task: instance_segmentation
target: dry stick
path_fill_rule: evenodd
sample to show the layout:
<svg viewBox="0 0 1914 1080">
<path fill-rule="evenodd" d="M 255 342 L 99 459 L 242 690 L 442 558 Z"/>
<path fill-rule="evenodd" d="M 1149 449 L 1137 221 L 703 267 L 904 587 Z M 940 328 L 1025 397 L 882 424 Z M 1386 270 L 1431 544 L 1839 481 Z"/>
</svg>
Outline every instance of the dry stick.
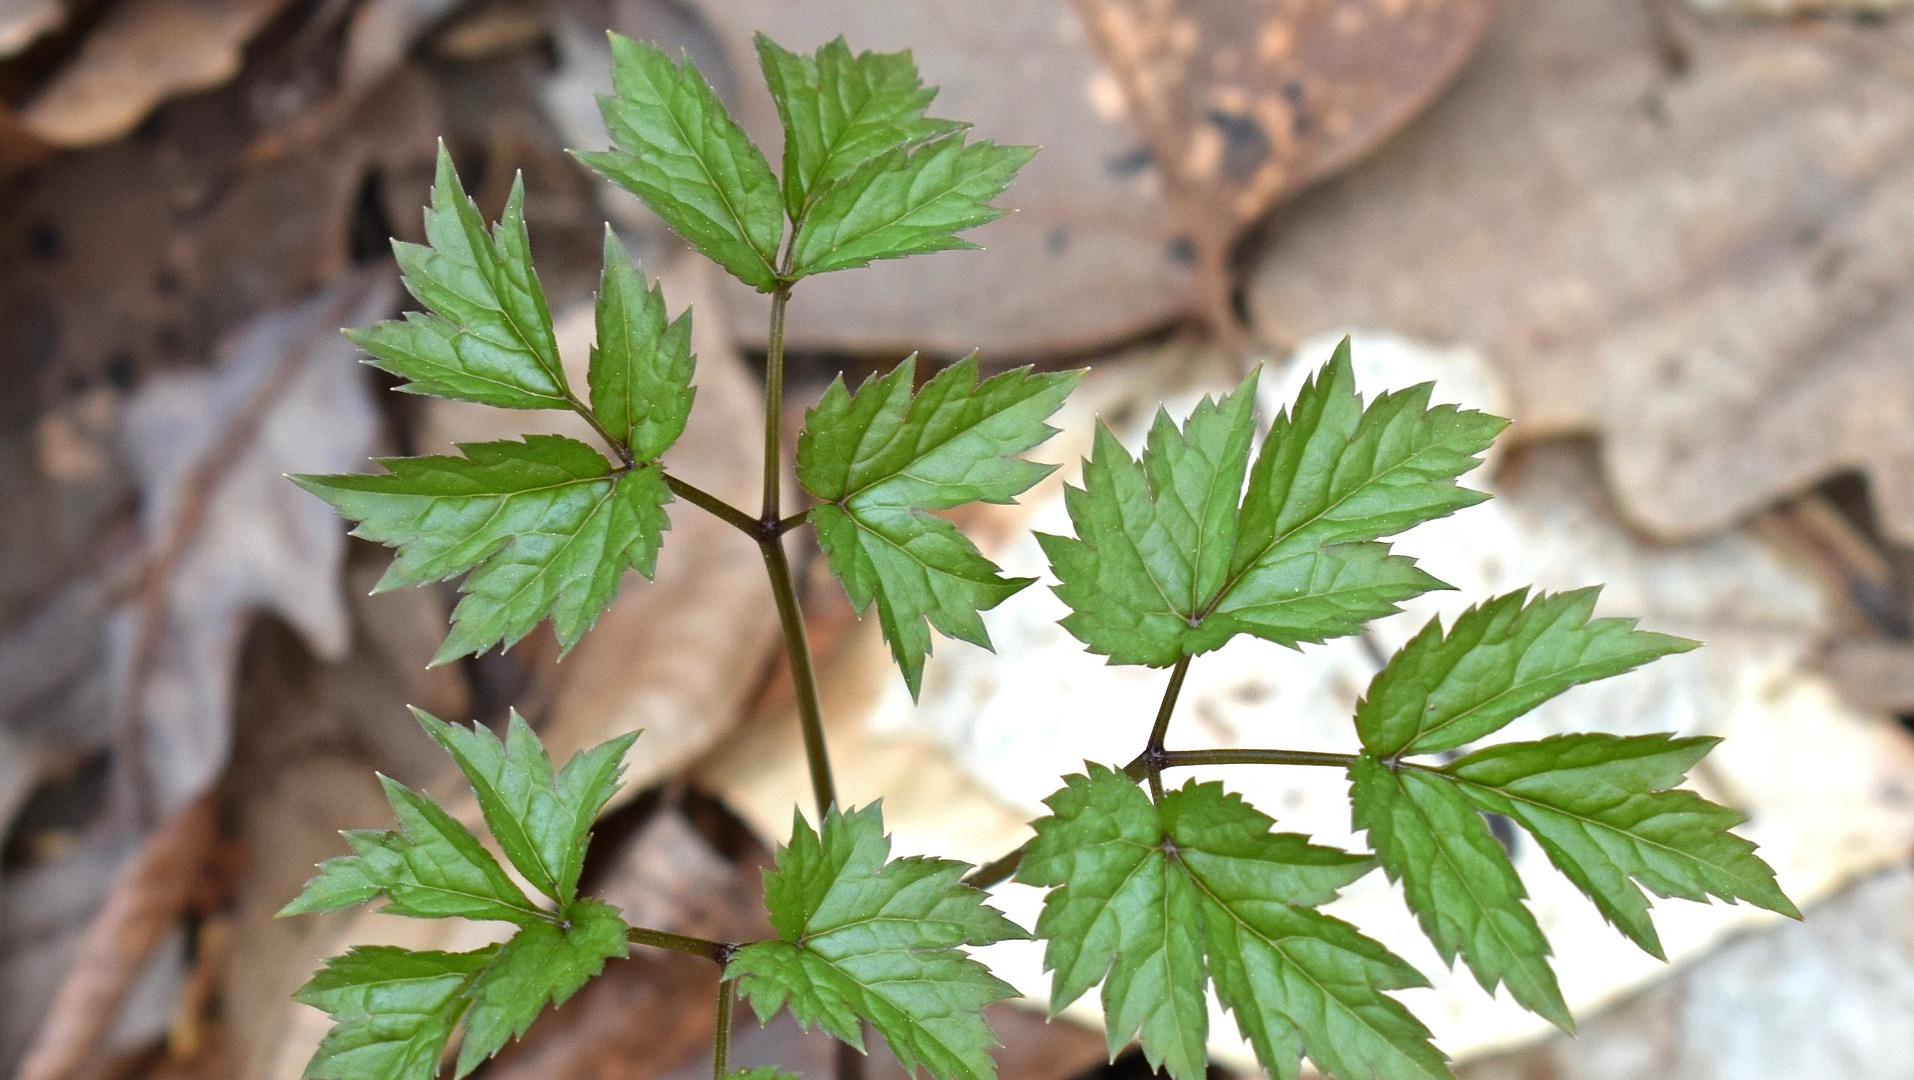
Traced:
<svg viewBox="0 0 1914 1080">
<path fill-rule="evenodd" d="M 209 792 L 179 809 L 145 840 L 138 852 L 116 874 L 103 907 L 87 926 L 70 969 L 56 992 L 44 1021 L 20 1066 L 17 1080 L 64 1080 L 82 1070 L 117 1016 L 121 1002 L 153 950 L 188 907 L 217 837 L 216 798 Z"/>
</svg>

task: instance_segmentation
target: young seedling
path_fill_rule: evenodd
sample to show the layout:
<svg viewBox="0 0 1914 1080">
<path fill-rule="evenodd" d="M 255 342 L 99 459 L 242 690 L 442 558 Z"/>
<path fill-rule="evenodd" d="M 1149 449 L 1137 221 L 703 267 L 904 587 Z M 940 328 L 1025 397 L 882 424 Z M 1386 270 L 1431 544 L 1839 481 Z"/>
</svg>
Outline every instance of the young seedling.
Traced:
<svg viewBox="0 0 1914 1080">
<path fill-rule="evenodd" d="M 1253 748 L 1177 752 L 1167 738 L 1191 662 L 1242 634 L 1293 647 L 1352 634 L 1441 583 L 1382 541 L 1488 497 L 1460 485 L 1506 421 L 1431 401 L 1427 384 L 1362 401 L 1345 340 L 1255 447 L 1254 375 L 1178 423 L 1160 412 L 1138 457 L 1103 427 L 1066 503 L 1076 536 L 1042 536 L 1070 633 L 1111 662 L 1169 669 L 1150 737 L 1133 760 L 1064 778 L 1028 845 L 976 871 L 950 859 L 891 858 L 879 806 L 838 806 L 785 535 L 808 526 L 856 609 L 875 611 L 913 697 L 936 632 L 989 647 L 981 615 L 1033 581 L 1007 577 L 938 510 L 1016 499 L 1050 470 L 1024 459 L 1082 374 L 1015 370 L 983 380 L 972 356 L 918 384 L 914 357 L 852 391 L 838 379 L 806 416 L 795 463 L 809 506 L 787 514 L 780 495 L 785 310 L 802 279 L 883 259 L 972 246 L 959 235 L 1004 213 L 993 204 L 1034 150 L 971 139 L 966 125 L 925 115 L 932 98 L 908 54 L 853 53 L 840 38 L 807 57 L 758 38 L 759 57 L 785 129 L 781 177 L 725 110 L 693 63 L 614 35 L 614 92 L 601 103 L 616 148 L 576 156 L 644 201 L 706 257 L 770 297 L 762 501 L 754 513 L 693 487 L 661 464 L 694 404 L 688 315 L 668 322 L 662 297 L 608 232 L 585 392 L 569 385 L 529 249 L 518 186 L 489 231 L 442 149 L 423 245 L 394 244 L 408 290 L 428 310 L 351 333 L 403 390 L 509 408 L 569 410 L 585 420 L 611 453 L 560 435 L 463 445 L 455 455 L 382 459 L 383 474 L 295 478 L 396 553 L 381 589 L 465 577 L 439 663 L 516 643 L 547 617 L 567 650 L 595 623 L 628 568 L 650 576 L 677 500 L 735 526 L 760 545 L 784 634 L 816 800 L 816 826 L 797 816 L 764 890 L 774 939 L 734 944 L 627 925 L 616 908 L 576 892 L 593 819 L 615 790 L 633 733 L 581 753 L 557 771 L 531 728 L 514 713 L 503 737 L 416 714 L 472 784 L 486 827 L 518 879 L 432 799 L 385 780 L 398 828 L 345 833 L 353 853 L 330 860 L 282 914 L 326 911 L 381 899 L 394 915 L 500 921 L 516 928 L 506 943 L 462 954 L 362 947 L 330 960 L 297 995 L 336 1021 L 306 1070 L 311 1080 L 430 1080 L 456 1041 L 455 1077 L 465 1076 L 636 944 L 710 958 L 719 1005 L 714 1077 L 724 1080 L 734 995 L 767 1020 L 781 1009 L 859 1049 L 874 1030 L 905 1066 L 943 1080 L 994 1080 L 984 1007 L 1015 993 L 964 948 L 1032 935 L 989 906 L 985 890 L 1011 877 L 1049 891 L 1033 936 L 1044 940 L 1055 1011 L 1099 985 L 1112 1055 L 1138 1038 L 1148 1062 L 1180 1080 L 1204 1075 L 1212 988 L 1272 1077 L 1297 1077 L 1302 1057 L 1341 1080 L 1450 1077 L 1445 1056 L 1392 991 L 1427 983 L 1415 968 L 1318 906 L 1380 866 L 1444 959 L 1566 1029 L 1572 1022 L 1522 885 L 1483 814 L 1515 821 L 1623 935 L 1660 957 L 1647 895 L 1739 901 L 1798 915 L 1727 810 L 1676 787 L 1715 740 L 1586 733 L 1463 751 L 1554 696 L 1696 644 L 1592 614 L 1597 591 L 1499 596 L 1416 635 L 1378 674 L 1355 712 L 1348 754 Z M 1166 771 L 1242 763 L 1343 769 L 1366 854 L 1313 844 L 1213 781 L 1167 786 Z"/>
</svg>

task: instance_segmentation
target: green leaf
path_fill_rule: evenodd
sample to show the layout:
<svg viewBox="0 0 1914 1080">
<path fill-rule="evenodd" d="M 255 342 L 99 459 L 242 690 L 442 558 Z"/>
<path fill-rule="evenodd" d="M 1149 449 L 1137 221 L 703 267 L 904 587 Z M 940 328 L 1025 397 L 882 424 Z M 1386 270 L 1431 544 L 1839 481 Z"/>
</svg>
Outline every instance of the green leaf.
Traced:
<svg viewBox="0 0 1914 1080">
<path fill-rule="evenodd" d="M 627 567 L 651 577 L 668 519 L 662 507 L 672 499 L 661 468 L 654 463 L 620 470 L 584 443 L 556 435 L 529 435 L 524 440 L 460 445 L 463 455 L 378 459 L 386 475 L 297 476 L 292 479 L 359 523 L 353 534 L 398 548 L 398 555 L 376 588 L 380 591 L 438 580 L 469 570 L 448 638 L 433 661 L 435 665 L 503 643 L 509 648 L 549 615 L 563 647 L 568 651 L 610 602 Z"/>
<path fill-rule="evenodd" d="M 697 249 L 747 284 L 768 292 L 777 286 L 776 260 L 784 223 L 779 185 L 762 153 L 727 112 L 702 74 L 688 57 L 679 66 L 659 47 L 612 34 L 614 95 L 600 97 L 600 110 L 618 150 L 574 153 L 582 162 L 636 195 Z"/>
<path fill-rule="evenodd" d="M 1533 834 L 1553 863 L 1594 902 L 1605 918 L 1652 955 L 1664 957 L 1641 887 L 1661 896 L 1703 901 L 1710 895 L 1732 902 L 1739 899 L 1797 919 L 1800 913 L 1776 884 L 1773 870 L 1754 854 L 1754 845 L 1728 831 L 1744 820 L 1736 811 L 1710 803 L 1690 791 L 1670 790 L 1718 740 L 1657 735 L 1629 737 L 1589 733 L 1484 748 L 1451 764 L 1445 770 L 1481 809 L 1508 816 Z"/>
<path fill-rule="evenodd" d="M 1481 738 L 1572 687 L 1625 672 L 1656 658 L 1693 649 L 1696 641 L 1636 630 L 1634 619 L 1609 618 L 1589 620 L 1600 589 L 1589 588 L 1558 594 L 1538 594 L 1525 604 L 1527 589 L 1501 596 L 1459 615 L 1446 636 L 1435 619 L 1397 653 L 1375 677 L 1355 717 L 1365 750 L 1380 758 L 1441 752 Z"/>
<path fill-rule="evenodd" d="M 469 729 L 450 724 L 414 707 L 413 714 L 438 744 L 449 753 L 472 785 L 488 828 L 509 860 L 533 886 L 565 907 L 573 901 L 591 826 L 602 807 L 616 791 L 624 756 L 639 734 L 632 732 L 575 754 L 559 777 L 541 742 L 516 710 L 510 712 L 507 736 L 503 742 L 476 721 Z"/>
<path fill-rule="evenodd" d="M 1551 951 L 1539 925 L 1523 902 L 1527 894 L 1508 857 L 1480 814 L 1451 780 L 1422 770 L 1394 769 L 1366 755 L 1350 767 L 1353 826 L 1368 831 L 1369 842 L 1392 881 L 1401 880 L 1406 901 L 1445 962 L 1452 965 L 1459 952 L 1488 993 L 1504 983 L 1517 1002 L 1572 1033 L 1573 1021 L 1547 958 Z"/>
<path fill-rule="evenodd" d="M 683 432 L 696 393 L 690 384 L 695 364 L 690 345 L 691 317 L 689 310 L 668 324 L 660 287 L 646 288 L 641 270 L 634 267 L 616 236 L 607 228 L 604 247 L 604 268 L 596 308 L 597 341 L 590 354 L 589 380 L 592 411 L 600 423 L 641 463 L 659 458 Z"/>
<path fill-rule="evenodd" d="M 407 380 L 399 389 L 511 408 L 569 408 L 570 398 L 545 297 L 533 269 L 522 211 L 523 181 L 515 181 L 499 224 L 489 237 L 477 209 L 464 191 L 447 150 L 440 145 L 432 205 L 425 218 L 429 247 L 395 241 L 394 248 L 408 291 L 432 311 L 347 332 L 352 341 L 371 355 L 371 364 Z"/>
<path fill-rule="evenodd" d="M 1031 579 L 1007 578 L 947 521 L 929 514 L 975 501 L 1008 503 L 1055 468 L 1018 457 L 1055 433 L 1046 422 L 1081 377 L 1081 372 L 1038 374 L 1025 367 L 979 382 L 975 355 L 941 371 L 913 396 L 914 356 L 850 393 L 838 379 L 809 413 L 798 444 L 797 475 L 804 488 L 821 502 L 810 513 L 829 564 L 860 612 L 876 602 L 883 630 L 914 697 L 920 688 L 923 662 L 931 648 L 929 628 L 988 648 L 990 639 L 979 615 L 1030 583 Z"/>
<path fill-rule="evenodd" d="M 939 1080 L 990 1080 L 996 1073 L 988 1050 L 996 1044 L 980 1010 L 1016 992 L 957 948 L 1029 936 L 985 903 L 985 893 L 961 884 L 965 863 L 911 856 L 890 861 L 879 805 L 846 814 L 832 807 L 819 832 L 798 818 L 790 844 L 777 852 L 775 869 L 765 876 L 765 901 L 779 939 L 746 945 L 730 961 L 725 978 L 734 978 L 761 1020 L 767 1021 L 786 1004 L 803 1027 L 818 1025 L 835 1037 L 862 1050 L 860 1021 L 867 1021 L 883 1037 L 907 1072 L 921 1065 Z"/>
<path fill-rule="evenodd" d="M 462 1079 L 511 1040 L 521 1037 L 549 1002 L 554 1007 L 563 1005 L 579 988 L 602 971 L 606 959 L 627 955 L 627 925 L 613 906 L 594 899 L 569 905 L 565 927 L 542 922 L 524 928 L 497 951 L 495 959 L 473 981 L 467 994 L 472 1004 L 465 1021 L 466 1031 L 454 1075 Z"/>
<path fill-rule="evenodd" d="M 504 920 L 524 926 L 547 918 L 524 894 L 474 836 L 433 801 L 382 775 L 381 782 L 400 824 L 397 831 L 352 830 L 344 834 L 355 854 L 327 860 L 299 897 L 278 912 L 284 916 L 337 909 L 384 895 L 389 901 L 386 912 L 425 918 L 454 917 Z"/>
<path fill-rule="evenodd" d="M 989 205 L 1035 154 L 1034 146 L 1000 146 L 987 140 L 967 144 L 961 134 L 951 134 L 917 146 L 899 146 L 865 162 L 818 193 L 796 232 L 792 278 L 867 265 L 872 261 L 951 249 L 973 249 L 977 246 L 956 236 L 958 232 L 993 221 L 1009 211 Z"/>
<path fill-rule="evenodd" d="M 937 90 L 924 87 L 910 52 L 852 54 L 842 36 L 818 49 L 814 58 L 788 52 L 760 33 L 755 40 L 762 68 L 784 127 L 784 200 L 791 220 L 802 221 L 813 195 L 885 151 L 926 141 L 961 129 L 967 125 L 923 116 Z"/>
<path fill-rule="evenodd" d="M 305 1080 L 432 1080 L 452 1032 L 469 1004 L 463 991 L 497 951 L 495 946 L 469 953 L 415 952 L 389 947 L 365 946 L 331 959 L 295 994 L 296 1000 L 327 1012 L 335 1022 L 304 1071 Z"/>
<path fill-rule="evenodd" d="M 1092 765 L 1089 776 L 1072 776 L 1046 802 L 1053 814 L 1038 821 L 1017 875 L 1022 882 L 1051 888 L 1036 930 L 1046 942 L 1046 967 L 1055 973 L 1051 1009 L 1057 1012 L 1101 980 L 1107 1032 L 1113 1054 L 1140 1031 L 1146 1058 L 1178 1080 L 1191 1080 L 1204 1074 L 1207 1022 L 1203 991 L 1208 978 L 1273 1077 L 1295 1078 L 1304 1052 L 1328 1074 L 1350 1077 L 1449 1077 L 1449 1072 L 1425 1029 L 1385 991 L 1426 984 L 1418 972 L 1348 925 L 1311 909 L 1375 866 L 1373 860 L 1310 844 L 1303 836 L 1271 833 L 1273 821 L 1218 784 L 1191 784 L 1165 795 L 1160 807 L 1121 773 Z"/>
<path fill-rule="evenodd" d="M 1248 459 L 1254 428 L 1255 373 L 1220 401 L 1203 400 L 1182 428 L 1159 411 L 1140 460 L 1132 458 L 1108 429 L 1100 427 L 1079 488 L 1066 489 L 1066 505 L 1078 537 L 1038 535 L 1059 581 L 1055 591 L 1073 611 L 1061 624 L 1090 648 L 1117 663 L 1163 666 L 1219 647 L 1241 632 L 1290 646 L 1356 633 L 1365 622 L 1393 613 L 1402 600 L 1444 585 L 1374 540 L 1479 501 L 1482 494 L 1455 487 L 1453 477 L 1470 468 L 1504 421 L 1449 406 L 1427 407 L 1428 386 L 1383 395 L 1365 411 L 1355 393 L 1346 341 L 1320 375 L 1305 386 L 1291 416 L 1279 417 L 1252 471 Z"/>
<path fill-rule="evenodd" d="M 1250 477 L 1232 560 L 1232 574 L 1243 574 L 1256 564 L 1281 560 L 1288 553 L 1332 543 L 1381 539 L 1484 501 L 1487 494 L 1458 486 L 1455 480 L 1479 464 L 1479 456 L 1509 423 L 1502 418 L 1452 405 L 1430 406 L 1431 382 L 1380 395 L 1365 408 L 1355 386 L 1349 339 L 1341 340 L 1327 365 L 1302 387 L 1293 406 L 1275 418 Z"/>
</svg>

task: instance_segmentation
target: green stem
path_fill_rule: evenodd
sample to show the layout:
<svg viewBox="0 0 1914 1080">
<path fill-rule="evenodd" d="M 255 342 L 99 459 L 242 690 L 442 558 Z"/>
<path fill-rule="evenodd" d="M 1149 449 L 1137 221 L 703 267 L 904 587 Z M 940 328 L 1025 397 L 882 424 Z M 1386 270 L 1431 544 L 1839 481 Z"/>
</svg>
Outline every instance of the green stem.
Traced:
<svg viewBox="0 0 1914 1080">
<path fill-rule="evenodd" d="M 666 949 L 705 957 L 722 966 L 727 962 L 736 947 L 730 944 L 666 931 L 640 927 L 628 927 L 627 938 L 629 943 Z"/>
<path fill-rule="evenodd" d="M 1025 845 L 1020 847 L 992 861 L 979 866 L 963 879 L 963 884 L 980 889 L 986 889 L 1010 879 L 1021 864 L 1026 850 Z"/>
<path fill-rule="evenodd" d="M 1248 764 L 1319 766 L 1346 768 L 1357 760 L 1358 755 L 1346 754 L 1268 749 L 1233 749 L 1182 751 L 1165 751 L 1161 757 L 1160 768 L 1167 768 L 1215 765 Z"/>
<path fill-rule="evenodd" d="M 717 497 L 667 472 L 666 481 L 674 495 L 703 509 L 755 539 L 759 533 L 759 522 L 744 512 Z"/>
<path fill-rule="evenodd" d="M 804 524 L 808 521 L 810 512 L 808 508 L 779 520 L 776 527 L 779 534 L 787 533 Z"/>
<path fill-rule="evenodd" d="M 759 544 L 770 578 L 786 645 L 807 760 L 820 820 L 837 801 L 823 726 L 815 675 L 806 631 L 787 556 L 779 536 L 760 537 Z"/>
<path fill-rule="evenodd" d="M 783 281 L 773 292 L 767 340 L 763 496 L 761 515 L 752 527 L 770 577 L 791 670 L 807 761 L 820 820 L 837 801 L 830 765 L 816 683 L 816 678 L 800 604 L 781 536 L 803 518 L 801 514 L 788 521 L 781 517 L 782 442 L 781 429 L 784 376 L 784 329 L 791 284 Z M 781 260 L 780 276 L 788 274 L 794 256 L 788 245 Z"/>
<path fill-rule="evenodd" d="M 1171 718 L 1192 658 L 1188 654 L 1179 658 L 1174 667 L 1145 749 L 1139 760 L 1143 762 L 1153 801 L 1161 801 L 1163 792 L 1160 773 L 1167 755 L 1164 744 Z"/>
<path fill-rule="evenodd" d="M 718 984 L 717 1017 L 714 1049 L 713 1080 L 724 1080 L 728 1072 L 728 1054 L 732 1024 L 734 999 L 733 984 L 721 978 Z"/>
<path fill-rule="evenodd" d="M 786 313 L 790 292 L 790 284 L 780 284 L 772 294 L 765 374 L 765 432 L 761 521 L 776 523 L 780 517 L 782 467 L 782 442 L 781 425 L 784 377 L 784 333 Z"/>
</svg>

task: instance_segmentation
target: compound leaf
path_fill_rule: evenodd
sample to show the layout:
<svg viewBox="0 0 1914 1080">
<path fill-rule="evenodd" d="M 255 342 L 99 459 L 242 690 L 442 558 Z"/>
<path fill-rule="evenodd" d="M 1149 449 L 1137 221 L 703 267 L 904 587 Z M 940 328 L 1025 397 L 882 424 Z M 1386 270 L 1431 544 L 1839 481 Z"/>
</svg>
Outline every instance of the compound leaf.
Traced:
<svg viewBox="0 0 1914 1080">
<path fill-rule="evenodd" d="M 965 125 L 923 115 L 937 90 L 924 87 L 910 52 L 853 54 L 842 36 L 819 48 L 813 57 L 791 53 L 760 33 L 755 39 L 761 66 L 782 120 L 785 136 L 783 189 L 786 209 L 792 221 L 803 221 L 813 195 L 885 151 L 922 142 L 962 129 Z"/>
<path fill-rule="evenodd" d="M 474 721 L 470 729 L 448 724 L 415 707 L 413 713 L 432 738 L 451 756 L 472 785 L 488 828 L 509 860 L 534 887 L 563 906 L 573 902 L 590 829 L 602 805 L 616 792 L 624 755 L 638 736 L 635 731 L 576 754 L 558 776 L 541 742 L 515 709 L 510 713 L 505 741 Z"/>
<path fill-rule="evenodd" d="M 988 1050 L 996 1044 L 980 1010 L 1016 993 L 958 948 L 1029 936 L 985 903 L 984 893 L 959 883 L 966 865 L 949 860 L 909 857 L 889 861 L 879 805 L 846 814 L 832 807 L 818 832 L 798 818 L 790 844 L 778 850 L 775 869 L 765 876 L 765 899 L 778 939 L 745 945 L 726 967 L 762 1021 L 787 1005 L 802 1026 L 819 1025 L 835 1037 L 862 1050 L 860 1021 L 867 1021 L 884 1038 L 907 1072 L 923 1065 L 937 1080 L 991 1080 L 996 1072 Z"/>
<path fill-rule="evenodd" d="M 1773 870 L 1754 854 L 1754 845 L 1728 831 L 1744 818 L 1689 791 L 1670 790 L 1718 740 L 1655 735 L 1632 737 L 1585 733 L 1485 748 L 1452 763 L 1444 770 L 1481 809 L 1510 817 L 1534 836 L 1556 867 L 1589 896 L 1606 919 L 1653 956 L 1664 956 L 1642 887 L 1660 896 L 1702 901 L 1711 895 L 1730 902 L 1741 900 L 1799 919 L 1799 911 L 1777 886 Z"/>
<path fill-rule="evenodd" d="M 1385 991 L 1425 984 L 1417 972 L 1350 926 L 1311 910 L 1374 866 L 1374 860 L 1310 844 L 1300 835 L 1271 833 L 1272 820 L 1217 784 L 1191 784 L 1165 795 L 1159 807 L 1123 774 L 1095 766 L 1046 800 L 1053 814 L 1034 823 L 1036 833 L 1017 872 L 1019 881 L 1051 888 L 1036 930 L 1046 944 L 1046 967 L 1054 972 L 1052 1011 L 1061 1009 L 1099 981 L 1113 1052 L 1140 1031 L 1147 1060 L 1181 1080 L 1203 1075 L 1207 1026 L 1203 989 L 1208 978 L 1273 1077 L 1296 1078 L 1303 1053 L 1333 1075 L 1370 1077 L 1448 1077 L 1448 1069 L 1425 1029 Z"/>
<path fill-rule="evenodd" d="M 1280 416 L 1253 469 L 1249 467 L 1256 375 L 1218 401 L 1203 400 L 1182 428 L 1159 412 L 1139 461 L 1101 426 L 1079 488 L 1066 489 L 1066 503 L 1077 537 L 1038 536 L 1059 580 L 1056 592 L 1073 611 L 1061 624 L 1090 648 L 1115 662 L 1163 666 L 1217 648 L 1241 632 L 1290 646 L 1355 633 L 1365 622 L 1393 613 L 1400 601 L 1444 585 L 1374 540 L 1481 500 L 1482 494 L 1454 487 L 1453 478 L 1472 464 L 1504 421 L 1447 406 L 1427 408 L 1428 386 L 1384 395 L 1365 411 L 1355 394 L 1346 341 L 1320 375 L 1303 389 L 1292 418 Z M 1298 479 L 1309 469 L 1323 470 L 1327 478 Z"/>
<path fill-rule="evenodd" d="M 836 380 L 808 415 L 798 446 L 797 478 L 820 503 L 810 514 L 830 566 L 860 611 L 876 603 L 885 635 L 914 697 L 920 688 L 923 662 L 931 647 L 929 628 L 988 648 L 989 637 L 979 615 L 1030 583 L 1031 579 L 1007 578 L 946 520 L 927 513 L 977 501 L 1008 503 L 1055 468 L 1018 457 L 1055 432 L 1046 422 L 1081 377 L 1077 372 L 1038 374 L 1026 368 L 1000 374 L 980 383 L 974 355 L 939 373 L 913 395 L 914 355 L 886 375 L 869 380 L 853 394 Z"/>
<path fill-rule="evenodd" d="M 586 900 L 569 905 L 564 928 L 545 921 L 524 928 L 497 950 L 495 957 L 473 981 L 466 993 L 472 1004 L 465 1020 L 465 1033 L 454 1075 L 462 1079 L 511 1040 L 522 1036 L 548 1003 L 555 1007 L 563 1004 L 583 985 L 601 972 L 606 960 L 628 954 L 627 925 L 616 909 L 602 901 Z"/>
<path fill-rule="evenodd" d="M 1461 954 L 1487 992 L 1504 983 L 1517 1002 L 1571 1032 L 1574 1024 L 1548 960 L 1551 948 L 1524 900 L 1526 893 L 1506 853 L 1476 809 L 1451 780 L 1422 770 L 1394 769 L 1366 755 L 1350 767 L 1353 826 L 1367 830 L 1369 842 L 1391 880 L 1402 882 L 1406 902 L 1447 964 Z"/>
<path fill-rule="evenodd" d="M 304 1071 L 305 1080 L 432 1080 L 447 1043 L 468 1006 L 466 988 L 498 951 L 495 946 L 469 953 L 413 952 L 393 947 L 363 946 L 331 959 L 295 994 L 296 1000 L 327 1012 L 335 1022 Z"/>
<path fill-rule="evenodd" d="M 562 645 L 568 650 L 610 602 L 627 567 L 651 576 L 668 519 L 662 507 L 672 499 L 661 468 L 654 463 L 618 470 L 598 452 L 572 438 L 532 434 L 524 440 L 460 445 L 462 455 L 378 459 L 389 472 L 383 475 L 298 476 L 292 479 L 359 523 L 353 534 L 398 548 L 398 554 L 377 587 L 381 590 L 438 580 L 469 570 L 450 634 L 434 660 L 435 665 L 503 643 L 508 648 L 549 615 Z"/>
<path fill-rule="evenodd" d="M 668 323 L 661 288 L 646 288 L 641 270 L 634 267 L 616 236 L 607 228 L 604 247 L 604 267 L 596 307 L 597 340 L 590 354 L 589 379 L 591 407 L 600 424 L 640 463 L 655 460 L 682 435 L 696 394 L 690 383 L 695 364 L 690 345 L 691 317 L 689 310 Z"/>
<path fill-rule="evenodd" d="M 515 181 L 498 227 L 488 236 L 477 208 L 466 195 L 448 152 L 440 145 L 432 204 L 425 216 L 428 247 L 396 241 L 393 246 L 408 291 L 431 311 L 346 332 L 354 343 L 371 355 L 371 364 L 407 380 L 399 389 L 511 408 L 568 408 L 570 398 L 545 298 L 532 266 L 522 210 L 523 182 Z"/>
<path fill-rule="evenodd" d="M 956 233 L 994 220 L 1009 212 L 988 204 L 1006 189 L 1014 176 L 1035 154 L 1034 146 L 1001 146 L 987 140 L 968 144 L 960 132 L 914 146 L 898 146 L 870 159 L 816 194 L 797 230 L 793 246 L 792 278 L 867 265 L 871 261 L 953 249 L 973 249 L 976 245 L 958 238 Z"/>
<path fill-rule="evenodd" d="M 636 42 L 614 33 L 610 38 L 614 62 L 614 94 L 600 97 L 600 110 L 617 149 L 603 152 L 574 151 L 582 162 L 638 196 L 686 240 L 739 279 L 765 292 L 777 287 L 776 259 L 784 223 L 779 185 L 763 155 L 728 113 L 696 65 L 687 57 L 680 66 L 655 44 Z"/>
<path fill-rule="evenodd" d="M 1635 619 L 1590 619 L 1599 589 L 1590 588 L 1557 594 L 1538 594 L 1530 601 L 1526 588 L 1494 599 L 1461 614 L 1445 636 L 1435 619 L 1396 654 L 1373 680 L 1355 718 L 1365 750 L 1379 758 L 1440 752 L 1480 739 L 1573 686 L 1623 673 L 1659 657 L 1696 648 L 1695 641 L 1634 629 Z"/>
</svg>

